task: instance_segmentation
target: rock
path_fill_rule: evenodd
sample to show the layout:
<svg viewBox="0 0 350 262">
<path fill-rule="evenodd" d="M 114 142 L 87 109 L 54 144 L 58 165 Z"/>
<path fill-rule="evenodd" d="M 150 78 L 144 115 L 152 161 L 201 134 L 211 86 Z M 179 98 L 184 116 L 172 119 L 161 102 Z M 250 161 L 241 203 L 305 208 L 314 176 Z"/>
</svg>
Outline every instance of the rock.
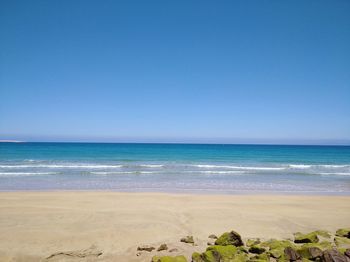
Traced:
<svg viewBox="0 0 350 262">
<path fill-rule="evenodd" d="M 219 238 L 215 235 L 213 234 L 212 234 L 208 236 L 208 238 L 215 239 Z"/>
<path fill-rule="evenodd" d="M 213 242 L 209 242 L 208 240 L 207 245 L 211 246 L 215 244 Z"/>
<path fill-rule="evenodd" d="M 298 232 L 294 234 L 294 242 L 297 243 L 315 243 L 319 242 L 319 239 L 316 232 L 312 232 L 307 234 L 303 234 L 299 232 Z"/>
<path fill-rule="evenodd" d="M 311 246 L 305 246 L 303 245 L 299 250 L 298 248 L 298 253 L 304 258 L 313 260 L 317 258 L 321 258 L 323 253 L 323 252 L 319 247 Z M 309 244 L 304 244 L 307 245 L 311 245 Z"/>
<path fill-rule="evenodd" d="M 268 261 L 273 262 L 277 262 L 277 259 L 273 257 L 270 257 L 270 260 Z"/>
<path fill-rule="evenodd" d="M 185 237 L 180 239 L 180 241 L 185 243 L 194 244 L 194 240 L 193 236 L 187 236 Z"/>
<path fill-rule="evenodd" d="M 345 237 L 337 237 L 337 235 L 334 239 L 334 242 L 338 248 L 350 248 L 350 239 Z"/>
<path fill-rule="evenodd" d="M 294 261 L 301 260 L 302 257 L 301 256 L 298 252 L 291 247 L 286 247 L 284 250 L 284 255 L 288 262 L 289 261 Z"/>
<path fill-rule="evenodd" d="M 327 238 L 327 239 L 331 238 L 331 236 L 330 232 L 323 230 L 318 230 L 313 232 L 319 237 Z"/>
<path fill-rule="evenodd" d="M 233 259 L 237 253 L 237 249 L 236 247 L 231 245 L 223 246 L 214 245 L 207 248 L 205 253 L 210 252 L 213 257 L 217 257 L 221 259 L 218 260 L 224 260 Z"/>
<path fill-rule="evenodd" d="M 139 256 L 143 253 L 139 252 L 135 254 L 137 255 L 135 256 Z"/>
<path fill-rule="evenodd" d="M 346 249 L 346 251 L 344 252 L 344 256 L 345 255 L 350 258 L 350 249 Z"/>
<path fill-rule="evenodd" d="M 236 247 L 232 245 L 228 245 L 224 246 L 214 245 L 216 246 L 211 246 L 207 248 L 207 250 L 203 253 L 194 252 L 192 255 L 192 261 L 195 262 L 234 262 L 247 261 L 248 259 L 247 254 L 241 251 L 241 249 Z"/>
<path fill-rule="evenodd" d="M 159 251 L 168 250 L 168 246 L 166 244 L 162 244 L 158 247 L 157 251 Z"/>
<path fill-rule="evenodd" d="M 336 232 L 336 236 L 350 238 L 350 228 L 345 228 L 341 229 L 338 229 Z"/>
<path fill-rule="evenodd" d="M 236 232 L 234 231 L 230 231 L 232 232 L 227 232 L 222 234 L 215 242 L 216 245 L 226 246 L 227 245 L 239 246 L 243 246 L 244 244 L 242 240 L 240 235 Z"/>
<path fill-rule="evenodd" d="M 261 254 L 265 252 L 266 250 L 265 248 L 258 245 L 254 245 L 250 247 L 249 250 L 250 253 L 259 254 Z"/>
<path fill-rule="evenodd" d="M 239 253 L 241 254 L 237 254 L 232 261 L 232 262 L 246 262 L 248 261 L 248 257 L 247 254 L 243 253 Z M 231 261 L 230 259 L 229 261 L 225 260 L 222 260 L 222 262 L 226 262 L 227 261 L 227 262 Z"/>
<path fill-rule="evenodd" d="M 324 250 L 322 258 L 322 262 L 347 262 L 347 257 L 339 252 L 338 250 L 334 249 L 329 249 L 325 251 Z"/>
<path fill-rule="evenodd" d="M 260 254 L 253 257 L 251 257 L 249 261 L 252 262 L 270 262 L 271 259 L 270 258 L 268 254 L 264 253 L 262 254 Z"/>
<path fill-rule="evenodd" d="M 308 249 L 310 256 L 308 259 L 314 260 L 318 258 L 321 258 L 323 253 L 323 251 L 319 248 L 315 247 L 311 247 Z"/>
<path fill-rule="evenodd" d="M 336 248 L 340 253 L 345 255 L 346 249 L 344 248 Z"/>
<path fill-rule="evenodd" d="M 254 245 L 260 244 L 261 242 L 259 238 L 250 238 L 252 239 L 247 239 L 246 244 L 246 246 L 250 247 Z"/>
<path fill-rule="evenodd" d="M 178 252 L 178 249 L 177 248 L 173 248 L 168 251 L 170 252 Z"/>
<path fill-rule="evenodd" d="M 278 259 L 284 256 L 284 251 L 286 247 L 291 247 L 295 249 L 298 247 L 293 243 L 287 240 L 277 240 L 271 239 L 273 240 L 266 241 L 261 243 L 260 246 L 263 247 L 268 248 L 268 254 L 269 254 L 273 257 Z"/>
<path fill-rule="evenodd" d="M 194 252 L 192 255 L 192 262 L 204 262 L 204 261 L 201 256 L 201 254 L 197 252 Z"/>
<path fill-rule="evenodd" d="M 248 254 L 249 252 L 244 246 L 241 246 L 237 247 L 238 254 L 239 253 L 244 253 Z"/>
<path fill-rule="evenodd" d="M 300 247 L 297 250 L 299 254 L 301 254 L 302 257 L 306 259 L 310 259 L 312 260 L 321 257 L 324 250 L 333 248 L 332 243 L 331 243 L 327 241 L 321 241 L 323 242 L 315 243 L 308 243 L 304 244 Z"/>
<path fill-rule="evenodd" d="M 144 246 L 139 246 L 137 249 L 137 251 L 145 251 L 150 252 L 156 249 L 154 248 L 156 247 L 154 247 L 147 245 L 142 245 Z"/>
<path fill-rule="evenodd" d="M 269 247 L 270 249 L 283 248 L 283 249 L 287 247 L 291 247 L 296 248 L 296 245 L 290 241 L 288 240 L 282 240 L 270 239 L 272 240 L 265 241 L 260 244 L 263 247 Z"/>
<path fill-rule="evenodd" d="M 176 257 L 168 256 L 155 256 L 152 258 L 152 262 L 187 262 L 187 260 L 184 256 L 180 255 L 182 256 L 174 256 Z"/>
<path fill-rule="evenodd" d="M 313 246 L 317 246 L 318 247 L 322 250 L 331 249 L 333 248 L 333 243 L 332 243 L 328 241 L 323 241 L 321 242 L 320 242 L 316 244 L 312 244 Z M 305 244 L 303 245 L 307 245 L 309 244 Z"/>
</svg>

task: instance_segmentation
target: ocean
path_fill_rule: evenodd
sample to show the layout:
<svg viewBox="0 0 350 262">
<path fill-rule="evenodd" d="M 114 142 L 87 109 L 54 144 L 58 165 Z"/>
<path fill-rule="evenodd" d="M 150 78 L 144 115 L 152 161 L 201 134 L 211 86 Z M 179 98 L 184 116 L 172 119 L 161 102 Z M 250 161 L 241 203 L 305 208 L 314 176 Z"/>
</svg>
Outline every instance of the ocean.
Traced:
<svg viewBox="0 0 350 262">
<path fill-rule="evenodd" d="M 216 144 L 158 144 L 126 143 L 0 143 L 0 191 L 32 190 L 38 191 L 57 190 L 98 190 L 140 192 L 179 192 L 183 193 L 256 194 L 267 193 L 300 194 L 331 194 L 350 195 L 350 146 L 301 146 L 279 145 L 238 145 Z"/>
</svg>

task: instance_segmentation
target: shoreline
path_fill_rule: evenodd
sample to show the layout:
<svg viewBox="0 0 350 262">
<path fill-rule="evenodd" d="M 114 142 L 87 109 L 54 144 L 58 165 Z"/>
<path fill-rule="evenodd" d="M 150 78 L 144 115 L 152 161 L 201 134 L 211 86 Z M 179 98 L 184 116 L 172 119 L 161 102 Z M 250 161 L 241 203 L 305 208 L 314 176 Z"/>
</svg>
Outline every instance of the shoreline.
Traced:
<svg viewBox="0 0 350 262">
<path fill-rule="evenodd" d="M 39 192 L 19 191 L 15 192 L 0 192 L 0 261 L 40 261 L 57 252 L 84 250 L 92 247 L 102 252 L 101 256 L 89 261 L 149 261 L 157 252 L 144 252 L 137 257 L 137 246 L 147 244 L 158 246 L 164 242 L 171 248 L 179 249 L 173 255 L 182 254 L 189 258 L 192 252 L 205 250 L 209 234 L 219 234 L 233 229 L 240 233 L 243 239 L 258 237 L 263 239 L 274 238 L 291 238 L 294 232 L 307 232 L 320 229 L 335 232 L 338 228 L 349 227 L 350 215 L 350 196 L 280 195 L 248 195 L 178 194 L 154 192 L 150 193 L 140 193 L 93 191 L 61 191 Z M 198 246 L 193 247 L 179 241 L 183 236 L 193 235 Z"/>
<path fill-rule="evenodd" d="M 216 190 L 205 190 L 200 189 L 196 190 L 192 189 L 186 190 L 182 189 L 170 191 L 155 191 L 153 187 L 149 191 L 145 190 L 133 190 L 135 191 L 128 190 L 122 191 L 124 190 L 96 189 L 56 189 L 58 190 L 52 189 L 42 190 L 34 189 L 12 190 L 0 190 L 0 194 L 5 193 L 104 193 L 127 194 L 162 194 L 167 195 L 204 196 L 299 196 L 299 197 L 303 196 L 308 197 L 306 196 L 333 197 L 339 196 L 350 197 L 350 192 L 325 192 L 321 191 L 317 192 L 309 191 L 263 191 L 254 190 L 228 191 L 224 192 Z"/>
</svg>

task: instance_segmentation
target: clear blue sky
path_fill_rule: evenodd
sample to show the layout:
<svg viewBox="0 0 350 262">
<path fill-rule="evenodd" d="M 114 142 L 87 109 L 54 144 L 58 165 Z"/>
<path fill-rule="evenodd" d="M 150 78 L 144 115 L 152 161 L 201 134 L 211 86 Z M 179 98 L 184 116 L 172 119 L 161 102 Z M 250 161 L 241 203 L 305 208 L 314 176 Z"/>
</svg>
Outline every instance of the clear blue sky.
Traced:
<svg viewBox="0 0 350 262">
<path fill-rule="evenodd" d="M 350 143 L 350 0 L 270 1 L 107 1 L 27 1 L 1 0 L 0 9 L 0 139 L 14 139 L 32 141 L 106 141 L 208 142 L 293 143 Z"/>
</svg>

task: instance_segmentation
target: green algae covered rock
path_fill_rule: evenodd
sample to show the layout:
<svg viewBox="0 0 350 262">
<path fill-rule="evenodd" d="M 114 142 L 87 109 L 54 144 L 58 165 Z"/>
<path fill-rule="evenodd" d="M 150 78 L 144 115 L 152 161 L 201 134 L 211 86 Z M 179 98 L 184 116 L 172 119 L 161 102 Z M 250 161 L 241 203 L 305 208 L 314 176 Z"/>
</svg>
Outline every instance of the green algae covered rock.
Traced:
<svg viewBox="0 0 350 262">
<path fill-rule="evenodd" d="M 284 254 L 285 258 L 289 261 L 296 261 L 301 259 L 302 258 L 301 256 L 294 248 L 290 247 L 286 247 L 284 250 Z"/>
<path fill-rule="evenodd" d="M 269 254 L 265 253 L 263 253 L 258 255 L 257 255 L 253 257 L 251 257 L 249 261 L 252 262 L 268 262 L 270 261 L 270 257 Z"/>
<path fill-rule="evenodd" d="M 327 231 L 323 230 L 318 230 L 316 231 L 313 232 L 319 237 L 326 238 L 328 239 L 331 238 L 331 233 Z"/>
<path fill-rule="evenodd" d="M 298 253 L 302 256 L 302 258 L 313 260 L 317 259 L 322 257 L 323 251 L 324 250 L 328 248 L 321 249 L 321 246 L 320 246 L 316 244 L 308 243 L 310 244 L 305 244 L 298 249 Z"/>
<path fill-rule="evenodd" d="M 350 248 L 350 239 L 345 237 L 337 237 L 337 235 L 334 239 L 334 243 L 336 244 L 337 248 Z"/>
<path fill-rule="evenodd" d="M 271 256 L 275 258 L 282 258 L 280 257 L 284 256 L 284 248 L 277 248 L 279 249 L 275 248 L 277 249 L 273 249 L 268 252 L 270 255 Z"/>
<path fill-rule="evenodd" d="M 350 257 L 350 248 L 349 248 L 344 251 L 344 255 L 346 255 L 349 259 Z"/>
<path fill-rule="evenodd" d="M 247 261 L 248 259 L 247 254 L 243 251 L 246 251 L 240 248 L 241 247 L 236 247 L 232 245 L 228 245 L 224 246 L 214 245 L 216 246 L 211 246 L 207 248 L 205 252 L 200 254 L 196 252 L 192 254 L 192 261 L 195 262 L 240 262 Z"/>
<path fill-rule="evenodd" d="M 192 261 L 197 262 L 211 262 L 232 261 L 237 253 L 237 249 L 236 247 L 231 245 L 224 246 L 220 246 L 214 245 L 216 246 L 212 246 L 208 247 L 204 253 L 200 254 L 196 252 L 192 254 Z"/>
<path fill-rule="evenodd" d="M 297 243 L 315 243 L 319 242 L 319 239 L 316 232 L 315 231 L 307 234 L 303 234 L 299 232 L 298 232 L 294 234 L 294 242 Z"/>
<path fill-rule="evenodd" d="M 287 247 L 291 247 L 295 248 L 296 246 L 295 244 L 288 240 L 282 240 L 270 239 L 272 240 L 265 241 L 260 244 L 263 247 L 268 247 L 270 249 L 283 248 Z"/>
<path fill-rule="evenodd" d="M 176 257 L 168 256 L 155 256 L 152 258 L 152 262 L 187 262 L 187 259 L 183 256 L 174 256 Z"/>
<path fill-rule="evenodd" d="M 215 245 L 219 245 L 224 246 L 228 245 L 239 246 L 243 246 L 244 244 L 242 240 L 240 235 L 236 232 L 234 231 L 230 231 L 232 232 L 227 232 L 222 234 L 215 242 Z"/>
<path fill-rule="evenodd" d="M 237 247 L 238 254 L 239 253 L 244 253 L 248 254 L 249 252 L 247 248 L 243 246 L 241 246 Z"/>
<path fill-rule="evenodd" d="M 323 251 L 328 249 L 332 249 L 333 247 L 332 243 L 331 243 L 327 241 L 321 241 L 323 242 L 315 243 L 308 243 L 304 244 L 300 247 L 297 250 L 300 255 L 304 258 L 313 260 L 321 257 Z"/>
<path fill-rule="evenodd" d="M 305 248 L 314 247 L 320 248 L 322 250 L 330 249 L 333 248 L 334 245 L 331 242 L 327 241 L 321 241 L 323 242 L 315 243 L 306 243 L 302 245 L 301 244 L 301 248 Z"/>
<path fill-rule="evenodd" d="M 248 256 L 244 253 L 240 253 L 236 255 L 232 261 L 233 262 L 247 262 L 248 260 Z M 222 262 L 227 262 L 224 260 L 222 260 Z M 219 261 L 221 262 L 221 260 Z M 231 262 L 231 260 L 229 261 Z"/>
<path fill-rule="evenodd" d="M 284 254 L 279 258 L 274 260 L 270 260 L 270 262 L 272 261 L 283 262 L 312 262 L 312 260 L 310 260 L 303 258 L 299 260 L 294 261 L 290 260 L 288 260 L 288 259 Z M 320 260 L 317 260 L 317 262 L 320 262 Z"/>
<path fill-rule="evenodd" d="M 227 258 L 234 257 L 235 254 L 237 254 L 238 250 L 236 246 L 231 245 L 223 246 L 215 245 L 207 248 L 206 251 L 209 251 L 220 254 L 221 257 L 225 257 Z"/>
<path fill-rule="evenodd" d="M 199 254 L 201 253 L 195 252 L 192 255 L 192 261 L 195 262 L 219 262 L 224 260 L 219 260 L 222 258 L 219 255 L 210 251 L 204 251 L 206 252 Z M 230 257 L 229 259 L 226 261 L 230 261 Z M 231 260 L 233 259 L 232 257 Z"/>
<path fill-rule="evenodd" d="M 321 241 L 323 242 L 315 243 L 306 243 L 301 246 L 301 248 L 305 248 L 316 247 L 322 250 L 323 251 L 327 249 L 329 249 L 333 248 L 333 244 L 331 242 L 327 241 Z"/>
<path fill-rule="evenodd" d="M 260 246 L 265 248 L 269 251 L 266 252 L 271 256 L 275 258 L 281 258 L 284 254 L 284 250 L 286 247 L 290 247 L 296 249 L 297 247 L 295 244 L 287 240 L 277 240 L 273 239 L 261 243 Z"/>
<path fill-rule="evenodd" d="M 336 232 L 336 236 L 350 238 L 350 228 L 345 228 L 341 229 L 338 229 Z"/>
<path fill-rule="evenodd" d="M 265 252 L 266 250 L 267 249 L 259 245 L 254 245 L 250 247 L 249 250 L 250 253 L 259 254 L 261 254 Z"/>
<path fill-rule="evenodd" d="M 194 252 L 192 255 L 192 262 L 204 262 L 204 261 L 201 256 L 201 254 L 197 252 Z"/>
<path fill-rule="evenodd" d="M 347 255 L 345 254 L 347 250 L 350 250 L 350 249 L 344 248 L 336 248 L 338 251 L 339 252 L 342 254 L 344 254 Z M 350 261 L 350 260 L 349 259 L 349 261 Z"/>
<path fill-rule="evenodd" d="M 259 238 L 250 238 L 252 239 L 247 239 L 246 241 L 246 245 L 247 247 L 251 247 L 251 246 L 260 244 L 261 242 Z"/>
<path fill-rule="evenodd" d="M 347 257 L 343 254 L 338 251 L 339 250 L 333 249 L 329 249 L 323 252 L 322 260 L 320 261 L 327 262 L 344 262 L 348 261 Z"/>
<path fill-rule="evenodd" d="M 325 241 L 321 241 L 323 242 L 320 242 L 316 244 L 313 244 L 317 246 L 322 250 L 329 249 L 330 249 L 334 246 L 333 242 Z"/>
</svg>

